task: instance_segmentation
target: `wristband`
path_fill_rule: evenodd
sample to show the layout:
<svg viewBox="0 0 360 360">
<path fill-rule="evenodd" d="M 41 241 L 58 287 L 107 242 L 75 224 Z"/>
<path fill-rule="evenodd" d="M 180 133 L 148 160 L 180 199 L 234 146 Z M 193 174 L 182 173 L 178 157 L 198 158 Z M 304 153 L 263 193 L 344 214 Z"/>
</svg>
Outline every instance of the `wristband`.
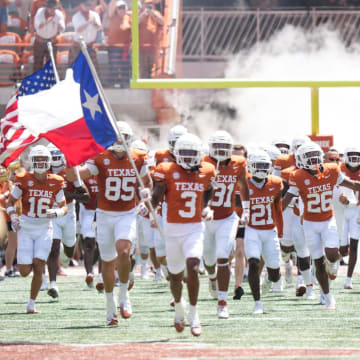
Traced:
<svg viewBox="0 0 360 360">
<path fill-rule="evenodd" d="M 7 208 L 6 211 L 9 216 L 11 212 L 15 212 L 15 210 L 14 206 L 11 206 Z"/>
</svg>

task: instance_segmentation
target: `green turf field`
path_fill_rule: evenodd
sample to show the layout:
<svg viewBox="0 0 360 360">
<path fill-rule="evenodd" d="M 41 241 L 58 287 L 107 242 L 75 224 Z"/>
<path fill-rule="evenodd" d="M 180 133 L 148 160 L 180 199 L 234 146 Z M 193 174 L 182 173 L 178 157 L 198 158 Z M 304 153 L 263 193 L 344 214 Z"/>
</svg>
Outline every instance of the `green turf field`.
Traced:
<svg viewBox="0 0 360 360">
<path fill-rule="evenodd" d="M 354 291 L 343 290 L 344 277 L 339 277 L 333 285 L 333 292 L 338 304 L 338 311 L 325 311 L 324 306 L 318 305 L 318 299 L 311 301 L 295 297 L 294 284 L 286 287 L 282 294 L 269 293 L 263 297 L 265 315 L 252 316 L 254 304 L 247 283 L 244 284 L 246 293 L 240 302 L 229 299 L 230 318 L 226 320 L 218 320 L 216 316 L 216 302 L 209 297 L 207 287 L 207 278 L 202 276 L 199 309 L 204 334 L 199 338 L 194 338 L 187 327 L 182 334 L 177 334 L 173 326 L 173 310 L 169 307 L 170 294 L 166 281 L 158 282 L 136 278 L 135 286 L 130 292 L 133 308 L 133 317 L 128 320 L 119 320 L 119 326 L 115 328 L 105 328 L 105 297 L 94 289 L 88 289 L 82 276 L 59 277 L 58 282 L 60 293 L 59 301 L 54 301 L 43 291 L 38 297 L 37 308 L 42 314 L 30 315 L 25 313 L 31 278 L 6 279 L 0 283 L 0 343 L 18 342 L 74 344 L 106 344 L 124 342 L 182 342 L 232 347 L 349 348 L 358 348 L 360 344 L 360 282 L 356 275 L 354 279 Z M 317 287 L 316 294 L 320 293 Z"/>
</svg>

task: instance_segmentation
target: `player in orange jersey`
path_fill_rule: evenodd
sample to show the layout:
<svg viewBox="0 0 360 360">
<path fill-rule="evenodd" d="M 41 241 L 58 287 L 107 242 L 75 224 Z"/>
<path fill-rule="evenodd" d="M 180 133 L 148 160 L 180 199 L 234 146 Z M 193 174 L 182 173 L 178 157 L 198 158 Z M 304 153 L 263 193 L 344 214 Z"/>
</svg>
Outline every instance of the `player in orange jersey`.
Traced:
<svg viewBox="0 0 360 360">
<path fill-rule="evenodd" d="M 136 237 L 136 193 L 138 187 L 136 173 L 127 154 L 125 146 L 119 139 L 111 147 L 88 162 L 79 169 L 81 178 L 85 179 L 93 175 L 97 175 L 99 191 L 96 213 L 97 231 L 97 240 L 102 261 L 102 272 L 105 288 L 107 317 L 106 322 L 108 326 L 118 325 L 118 319 L 115 298 L 113 292 L 115 281 L 115 266 L 116 264 L 120 282 L 119 299 L 121 316 L 126 319 L 132 316 L 132 309 L 128 289 L 129 275 L 131 268 L 131 261 L 130 256 L 135 247 Z M 151 186 L 151 179 L 148 171 L 147 154 L 141 150 L 130 149 L 130 154 L 146 188 Z M 120 120 L 117 125 L 128 147 L 130 147 L 133 133 L 129 125 Z M 74 172 L 71 176 L 73 180 Z"/>
<path fill-rule="evenodd" d="M 211 203 L 211 208 L 214 212 L 214 220 L 206 223 L 205 239 L 204 244 L 204 263 L 209 275 L 209 289 L 212 290 L 212 285 L 217 283 L 217 291 L 216 298 L 218 299 L 217 312 L 218 318 L 225 319 L 229 317 L 227 302 L 228 288 L 230 279 L 229 256 L 234 247 L 239 219 L 235 211 L 235 195 L 236 185 L 239 184 L 242 196 L 243 216 L 244 218 L 249 215 L 249 208 L 248 187 L 246 179 L 246 161 L 244 157 L 240 156 L 232 155 L 233 145 L 233 140 L 230 134 L 225 131 L 217 131 L 209 140 L 209 156 L 206 156 L 202 159 L 217 168 L 216 183 L 213 196 Z"/>
<path fill-rule="evenodd" d="M 207 205 L 211 195 L 211 184 L 216 175 L 214 166 L 206 162 L 201 162 L 202 152 L 202 145 L 200 140 L 197 136 L 190 134 L 185 134 L 176 141 L 174 153 L 177 162 L 163 162 L 156 167 L 154 175 L 155 185 L 152 197 L 152 204 L 154 209 L 164 196 L 168 205 L 166 224 L 164 230 L 166 245 L 166 256 L 170 279 L 170 288 L 175 301 L 175 329 L 179 332 L 183 331 L 185 326 L 184 300 L 182 298 L 182 282 L 184 269 L 187 268 L 187 283 L 190 305 L 188 317 L 191 333 L 195 336 L 201 336 L 202 330 L 197 309 L 199 286 L 198 270 L 203 250 L 204 229 L 202 219 L 212 220 L 212 211 Z M 148 195 L 141 192 L 142 199 L 146 199 Z"/>
<path fill-rule="evenodd" d="M 271 175 L 272 165 L 270 157 L 265 151 L 258 150 L 248 155 L 248 170 L 251 176 L 248 177 L 250 208 L 250 219 L 245 231 L 245 252 L 249 267 L 248 279 L 249 283 L 255 303 L 254 314 L 261 314 L 264 312 L 262 303 L 260 300 L 260 280 L 259 275 L 260 257 L 263 258 L 267 271 L 267 278 L 264 284 L 268 285 L 281 281 L 280 268 L 280 249 L 279 238 L 281 238 L 283 233 L 283 222 L 281 200 L 283 186 L 280 178 L 276 176 Z"/>
<path fill-rule="evenodd" d="M 18 232 L 18 260 L 20 275 L 26 276 L 33 272 L 30 295 L 30 299 L 27 305 L 27 313 L 36 313 L 35 306 L 35 301 L 41 286 L 44 267 L 47 259 L 51 250 L 53 230 L 51 219 L 62 217 L 67 214 L 67 207 L 63 188 L 64 182 L 63 178 L 57 175 L 48 173 L 50 168 L 51 156 L 47 148 L 41 145 L 37 145 L 31 149 L 29 156 L 33 171 L 16 176 L 13 190 L 6 204 L 7 208 L 7 212 L 10 216 L 13 229 Z M 21 199 L 22 205 L 22 214 L 20 219 L 17 215 L 14 206 L 18 199 Z M 53 208 L 54 202 L 59 207 Z"/>
<path fill-rule="evenodd" d="M 57 274 L 59 267 L 59 261 L 61 241 L 63 245 L 65 255 L 70 259 L 73 255 L 76 243 L 76 225 L 75 200 L 82 202 L 88 201 L 90 197 L 86 187 L 81 187 L 75 188 L 74 184 L 70 181 L 68 181 L 65 171 L 66 163 L 65 158 L 61 151 L 54 145 L 51 142 L 48 146 L 51 156 L 51 164 L 50 171 L 64 178 L 64 192 L 68 209 L 66 216 L 53 220 L 53 242 L 51 251 L 47 262 L 50 282 L 48 293 L 52 298 L 58 298 L 59 294 L 59 290 L 56 283 Z"/>
<path fill-rule="evenodd" d="M 360 191 L 360 184 L 344 177 L 337 164 L 323 163 L 323 153 L 320 147 L 315 143 L 304 143 L 297 151 L 302 168 L 295 171 L 290 175 L 289 182 L 290 187 L 285 196 L 284 201 L 284 208 L 286 208 L 293 197 L 300 195 L 304 205 L 303 220 L 303 225 L 305 237 L 308 246 L 313 260 L 315 260 L 316 276 L 324 294 L 326 303 L 326 309 L 331 310 L 336 310 L 336 302 L 333 296 L 330 292 L 328 279 L 335 279 L 337 275 L 339 252 L 339 241 L 337 232 L 336 223 L 333 213 L 332 202 L 334 185 L 338 184 L 347 187 L 355 191 Z"/>
</svg>

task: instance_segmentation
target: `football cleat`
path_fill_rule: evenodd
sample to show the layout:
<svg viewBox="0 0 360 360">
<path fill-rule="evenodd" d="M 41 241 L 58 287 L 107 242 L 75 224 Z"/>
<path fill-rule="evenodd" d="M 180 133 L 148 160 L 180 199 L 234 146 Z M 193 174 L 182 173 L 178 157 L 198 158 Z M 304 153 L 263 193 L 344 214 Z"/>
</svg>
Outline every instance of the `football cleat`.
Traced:
<svg viewBox="0 0 360 360">
<path fill-rule="evenodd" d="M 353 289 L 352 280 L 351 278 L 346 278 L 344 285 L 344 289 Z"/>
<path fill-rule="evenodd" d="M 326 309 L 329 310 L 336 310 L 337 308 L 336 302 L 332 294 L 327 294 L 329 295 L 327 299 L 325 296 L 325 301 Z"/>
<path fill-rule="evenodd" d="M 234 292 L 233 300 L 240 300 L 243 295 L 244 295 L 244 291 L 242 287 L 240 286 L 236 288 Z"/>
<path fill-rule="evenodd" d="M 327 273 L 330 280 L 334 280 L 336 279 L 339 265 L 339 261 L 331 262 L 326 259 L 325 261 Z"/>
<path fill-rule="evenodd" d="M 278 281 L 273 283 L 272 286 L 272 292 L 274 293 L 278 293 L 283 292 L 282 276 L 281 278 L 280 276 L 280 279 Z"/>
<path fill-rule="evenodd" d="M 174 326 L 177 332 L 179 332 L 179 333 L 183 331 L 186 325 L 186 323 L 184 319 L 176 319 L 175 317 Z"/>
<path fill-rule="evenodd" d="M 263 306 L 261 301 L 259 300 L 260 301 L 255 301 L 255 307 L 253 313 L 253 314 L 257 315 L 259 314 L 263 314 L 264 312 Z"/>
<path fill-rule="evenodd" d="M 306 286 L 306 298 L 307 300 L 311 300 L 315 299 L 315 295 L 314 291 L 313 284 L 311 284 Z"/>
<path fill-rule="evenodd" d="M 209 292 L 212 298 L 217 299 L 218 297 L 217 285 L 217 281 L 216 278 L 214 279 L 209 279 L 208 285 L 209 287 Z"/>
<path fill-rule="evenodd" d="M 91 273 L 89 273 L 86 277 L 85 281 L 88 287 L 91 288 L 93 287 L 94 275 Z"/>
<path fill-rule="evenodd" d="M 306 292 L 307 291 L 307 287 L 303 284 L 301 284 L 296 290 L 296 296 L 298 297 L 302 297 Z"/>
<path fill-rule="evenodd" d="M 111 313 L 107 315 L 106 324 L 108 326 L 117 326 L 118 324 L 118 315 L 116 313 L 114 314 Z"/>
<path fill-rule="evenodd" d="M 200 323 L 194 323 L 190 325 L 190 330 L 192 335 L 197 337 L 201 335 L 202 333 L 202 328 Z"/>
<path fill-rule="evenodd" d="M 104 291 L 104 283 L 99 281 L 98 281 L 96 285 L 96 289 L 99 293 L 103 293 Z"/>
<path fill-rule="evenodd" d="M 120 307 L 120 313 L 123 319 L 127 319 L 131 317 L 132 313 L 132 309 L 130 299 L 128 294 L 127 293 L 126 299 L 122 301 L 121 300 Z"/>
<path fill-rule="evenodd" d="M 36 308 L 33 309 L 27 308 L 27 314 L 38 314 L 41 312 L 35 309 Z"/>
<path fill-rule="evenodd" d="M 54 286 L 50 288 L 47 293 L 48 293 L 48 295 L 55 299 L 59 297 L 59 293 L 58 288 L 57 286 Z"/>
<path fill-rule="evenodd" d="M 148 273 L 148 269 L 147 264 L 142 264 L 141 267 L 141 274 L 140 276 L 142 280 L 147 280 L 149 277 Z"/>
<path fill-rule="evenodd" d="M 20 275 L 20 274 L 12 269 L 8 269 L 10 270 L 6 270 L 4 275 L 6 276 L 4 277 L 19 277 Z"/>
<path fill-rule="evenodd" d="M 217 315 L 219 319 L 227 319 L 229 318 L 229 314 L 227 304 L 227 302 L 223 300 L 219 300 L 218 302 L 217 311 Z"/>
<path fill-rule="evenodd" d="M 159 269 L 156 269 L 155 275 L 155 279 L 153 280 L 157 281 L 161 281 L 163 278 L 161 270 L 161 267 L 157 268 Z"/>
</svg>

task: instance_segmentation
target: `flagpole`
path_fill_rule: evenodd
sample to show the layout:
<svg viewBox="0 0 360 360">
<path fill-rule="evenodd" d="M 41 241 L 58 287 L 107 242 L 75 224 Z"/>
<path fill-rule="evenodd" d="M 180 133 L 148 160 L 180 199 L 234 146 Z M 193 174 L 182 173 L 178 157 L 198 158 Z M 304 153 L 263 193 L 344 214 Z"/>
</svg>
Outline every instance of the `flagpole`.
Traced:
<svg viewBox="0 0 360 360">
<path fill-rule="evenodd" d="M 59 75 L 56 66 L 56 64 L 53 52 L 53 47 L 51 41 L 47 42 L 47 45 L 53 69 L 56 83 L 59 83 L 60 81 Z M 78 186 L 82 186 L 83 184 L 83 182 L 81 178 L 79 172 L 79 170 L 76 166 L 75 169 L 75 174 L 78 182 Z"/>
<path fill-rule="evenodd" d="M 80 44 L 82 52 L 86 59 L 89 65 L 92 74 L 96 84 L 99 94 L 104 106 L 106 112 L 113 128 L 116 133 L 118 140 L 121 140 L 123 146 L 131 164 L 135 172 L 136 177 L 138 182 L 141 189 L 145 188 L 144 184 L 134 161 L 132 157 L 128 146 L 123 135 L 120 131 L 117 125 L 115 115 L 108 100 L 106 96 L 103 88 L 94 65 L 88 52 L 86 44 L 84 40 L 80 36 Z M 150 200 L 148 200 L 147 203 L 151 213 L 159 231 L 160 234 L 163 238 L 163 235 L 158 223 L 155 211 Z"/>
</svg>

